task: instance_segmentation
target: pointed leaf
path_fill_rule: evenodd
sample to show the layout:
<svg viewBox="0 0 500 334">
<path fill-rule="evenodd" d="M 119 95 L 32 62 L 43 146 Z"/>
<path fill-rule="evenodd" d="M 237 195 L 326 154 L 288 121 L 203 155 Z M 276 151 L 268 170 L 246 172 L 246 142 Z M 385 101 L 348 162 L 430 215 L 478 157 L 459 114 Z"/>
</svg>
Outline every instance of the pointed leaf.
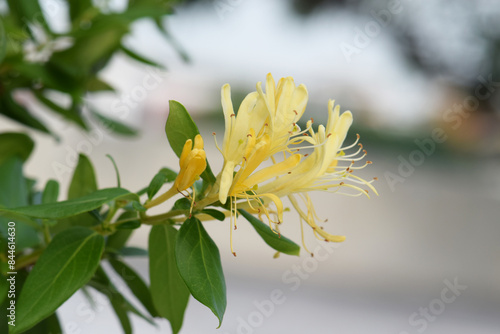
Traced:
<svg viewBox="0 0 500 334">
<path fill-rule="evenodd" d="M 69 189 L 68 194 L 68 198 L 69 200 L 77 198 L 88 195 L 94 192 L 98 189 L 94 170 L 93 166 L 88 157 L 80 153 L 77 165 L 74 172 Z"/>
<path fill-rule="evenodd" d="M 95 111 L 91 111 L 91 115 L 105 127 L 109 129 L 115 133 L 118 134 L 126 136 L 133 136 L 137 135 L 137 130 L 133 129 L 130 127 L 116 120 L 114 120 L 99 113 Z"/>
<path fill-rule="evenodd" d="M 13 334 L 25 331 L 51 314 L 64 302 L 80 288 L 91 278 L 99 263 L 104 247 L 104 237 L 90 230 L 79 227 L 74 227 L 57 234 L 42 254 L 28 277 L 20 294 L 16 314 L 16 326 L 12 330 Z"/>
<path fill-rule="evenodd" d="M 159 315 L 169 320 L 174 334 L 179 332 L 182 326 L 184 314 L 189 298 L 189 292 L 178 271 L 175 258 L 175 246 L 177 230 L 171 226 L 165 225 L 155 225 L 151 230 L 149 237 L 149 257 L 150 265 L 151 293 L 154 303 Z"/>
<path fill-rule="evenodd" d="M 216 219 L 220 221 L 224 221 L 226 217 L 225 214 L 215 209 L 204 209 L 200 212 L 209 215 Z"/>
<path fill-rule="evenodd" d="M 140 276 L 135 271 L 122 261 L 115 259 L 110 259 L 109 262 L 113 268 L 123 280 L 127 285 L 135 296 L 142 304 L 148 311 L 152 317 L 157 317 L 158 315 L 153 303 L 151 295 L 150 290 L 146 284 Z"/>
<path fill-rule="evenodd" d="M 272 231 L 270 227 L 262 222 L 258 219 L 246 211 L 239 208 L 239 213 L 245 217 L 251 224 L 257 232 L 268 245 L 274 249 L 280 252 L 290 255 L 294 255 L 298 256 L 300 252 L 300 246 L 295 243 L 282 235 L 279 235 Z"/>
<path fill-rule="evenodd" d="M 175 256 L 179 272 L 189 290 L 195 299 L 211 309 L 214 314 L 219 318 L 219 328 L 226 308 L 226 286 L 221 264 L 219 250 L 204 228 L 200 221 L 197 218 L 193 217 L 186 220 L 182 225 L 176 238 Z"/>
<path fill-rule="evenodd" d="M 0 133 L 0 165 L 5 160 L 12 156 L 16 156 L 20 157 L 25 162 L 30 155 L 34 147 L 34 142 L 29 136 L 25 135 L 27 134 L 10 132 L 11 133 Z"/>
<path fill-rule="evenodd" d="M 188 139 L 194 140 L 195 136 L 199 133 L 198 128 L 183 105 L 176 101 L 170 99 L 169 106 L 170 108 L 168 118 L 165 127 L 166 134 L 169 142 L 173 150 L 179 158 L 185 143 Z M 207 166 L 201 177 L 212 185 L 216 181 L 207 160 Z"/>
<path fill-rule="evenodd" d="M 57 200 L 59 193 L 59 184 L 57 181 L 51 179 L 51 180 L 47 181 L 42 197 L 42 203 L 44 204 L 57 202 Z"/>
<path fill-rule="evenodd" d="M 97 208 L 110 201 L 117 200 L 139 200 L 136 194 L 131 193 L 123 188 L 105 188 L 107 189 L 102 189 L 86 196 L 70 200 L 60 202 L 29 206 L 10 209 L 0 208 L 0 215 L 13 213 L 35 218 L 58 219 L 64 218 L 76 215 L 81 213 L 88 212 Z"/>
</svg>

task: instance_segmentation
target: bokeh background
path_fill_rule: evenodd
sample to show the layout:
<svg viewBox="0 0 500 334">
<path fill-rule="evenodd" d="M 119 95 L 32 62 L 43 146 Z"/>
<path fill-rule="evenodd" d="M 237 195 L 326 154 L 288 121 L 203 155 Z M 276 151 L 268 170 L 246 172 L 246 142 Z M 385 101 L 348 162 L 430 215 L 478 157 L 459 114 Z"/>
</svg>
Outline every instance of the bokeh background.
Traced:
<svg viewBox="0 0 500 334">
<path fill-rule="evenodd" d="M 306 245 L 322 255 L 312 259 L 304 251 L 301 257 L 272 258 L 274 253 L 243 220 L 234 235 L 237 258 L 230 253 L 228 222 L 206 222 L 206 228 L 219 245 L 228 288 L 228 307 L 222 327 L 216 330 L 217 322 L 209 310 L 191 299 L 182 333 L 477 333 L 500 333 L 500 153 L 500 4 L 495 1 L 364 1 L 360 0 L 316 1 L 213 0 L 184 2 L 165 23 L 175 40 L 168 44 L 149 21 L 137 21 L 126 41 L 127 47 L 165 66 L 168 70 L 146 67 L 118 53 L 99 75 L 119 91 L 87 95 L 85 102 L 139 130 L 137 137 L 119 137 L 95 125 L 89 134 L 43 111 L 40 105 L 21 93 L 18 97 L 61 136 L 61 141 L 29 129 L 38 146 L 27 164 L 27 174 L 39 177 L 41 185 L 51 178 L 59 180 L 65 190 L 72 173 L 56 166 L 75 166 L 75 152 L 87 153 L 95 165 L 100 186 L 115 186 L 114 169 L 105 155 L 112 154 L 119 167 L 124 187 L 133 191 L 144 187 L 162 166 L 177 168 L 177 161 L 166 140 L 164 129 L 170 98 L 186 105 L 205 139 L 207 155 L 214 171 L 220 170 L 223 161 L 210 136 L 215 131 L 221 142 L 224 131 L 220 103 L 220 86 L 230 82 L 235 105 L 271 72 L 275 78 L 291 76 L 307 86 L 310 98 L 305 117 L 313 117 L 317 123 L 326 122 L 328 98 L 332 98 L 346 110 L 352 110 L 355 121 L 348 141 L 358 132 L 373 164 L 358 173 L 367 180 L 375 176 L 379 196 L 353 198 L 324 193 L 312 194 L 319 217 L 329 218 L 325 228 L 330 232 L 347 236 L 345 243 L 323 247 L 306 228 Z M 92 312 L 82 295 L 76 294 L 58 312 L 66 333 L 106 333 L 118 331 L 119 322 L 104 300 Z M 169 323 L 159 321 L 157 329 L 132 314 L 134 328 L 139 333 L 170 333 Z M 282 233 L 300 242 L 299 217 L 291 212 L 286 213 Z M 132 246 L 147 247 L 148 228 L 141 228 L 130 241 Z M 0 117 L 0 130 L 28 130 L 5 117 Z M 147 260 L 133 257 L 129 262 L 147 278 Z M 64 7 L 50 21 L 56 27 L 64 20 Z M 108 6 L 119 10 L 124 1 L 107 1 Z M 187 63 L 173 46 L 173 42 L 190 57 Z M 275 294 L 280 294 L 279 303 L 269 304 Z"/>
</svg>

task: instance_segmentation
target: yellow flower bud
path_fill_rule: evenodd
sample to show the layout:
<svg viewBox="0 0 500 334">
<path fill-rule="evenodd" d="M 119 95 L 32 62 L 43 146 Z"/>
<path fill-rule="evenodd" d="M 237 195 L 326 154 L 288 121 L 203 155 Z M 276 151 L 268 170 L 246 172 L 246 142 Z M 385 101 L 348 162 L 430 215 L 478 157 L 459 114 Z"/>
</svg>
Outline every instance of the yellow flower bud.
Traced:
<svg viewBox="0 0 500 334">
<path fill-rule="evenodd" d="M 175 181 L 174 186 L 179 192 L 187 189 L 193 185 L 195 181 L 199 179 L 200 176 L 206 168 L 207 165 L 206 160 L 206 154 L 203 148 L 204 145 L 202 137 L 198 134 L 195 138 L 194 143 L 194 147 L 191 139 L 188 139 L 185 144 L 179 160 L 180 171 Z"/>
</svg>

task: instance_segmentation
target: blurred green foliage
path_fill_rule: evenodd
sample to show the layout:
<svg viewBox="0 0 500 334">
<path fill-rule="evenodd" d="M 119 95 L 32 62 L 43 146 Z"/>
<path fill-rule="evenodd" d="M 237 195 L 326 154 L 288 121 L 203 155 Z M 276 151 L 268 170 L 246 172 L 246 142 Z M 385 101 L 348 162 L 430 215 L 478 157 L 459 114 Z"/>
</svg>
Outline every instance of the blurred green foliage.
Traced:
<svg viewBox="0 0 500 334">
<path fill-rule="evenodd" d="M 135 60 L 148 65 L 161 66 L 124 46 L 124 39 L 130 31 L 133 23 L 141 19 L 153 20 L 160 31 L 167 39 L 171 40 L 168 32 L 162 23 L 162 19 L 173 12 L 172 6 L 178 3 L 178 0 L 129 0 L 125 8 L 118 12 L 109 7 L 107 1 L 94 2 L 90 0 L 55 0 L 43 2 L 43 8 L 38 0 L 6 0 L 6 7 L 0 13 L 0 114 L 27 126 L 46 133 L 51 133 L 50 129 L 24 105 L 15 98 L 15 93 L 20 90 L 30 92 L 34 98 L 53 112 L 84 129 L 88 128 L 87 122 L 82 115 L 83 100 L 86 94 L 94 92 L 113 91 L 113 87 L 98 77 L 99 73 L 109 62 L 114 55 L 120 52 Z M 65 96 L 70 103 L 64 106 L 52 98 L 57 94 Z M 119 124 L 113 123 L 112 129 L 121 134 L 134 134 L 134 131 L 117 131 L 124 128 Z M 91 116 L 103 121 L 100 114 L 92 111 Z M 66 27 L 63 31 L 54 28 L 55 24 Z"/>
</svg>

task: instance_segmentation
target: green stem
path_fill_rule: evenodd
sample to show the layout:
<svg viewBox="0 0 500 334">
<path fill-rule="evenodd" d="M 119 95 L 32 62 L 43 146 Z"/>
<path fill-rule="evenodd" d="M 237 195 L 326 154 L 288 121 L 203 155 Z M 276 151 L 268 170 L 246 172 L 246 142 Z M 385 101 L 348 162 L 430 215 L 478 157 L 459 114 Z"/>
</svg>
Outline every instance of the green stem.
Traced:
<svg viewBox="0 0 500 334">
<path fill-rule="evenodd" d="M 156 198 L 150 201 L 147 201 L 144 205 L 144 207 L 148 209 L 152 207 L 156 206 L 164 202 L 172 197 L 178 193 L 177 189 L 173 186 L 168 190 L 168 191 Z"/>
</svg>

